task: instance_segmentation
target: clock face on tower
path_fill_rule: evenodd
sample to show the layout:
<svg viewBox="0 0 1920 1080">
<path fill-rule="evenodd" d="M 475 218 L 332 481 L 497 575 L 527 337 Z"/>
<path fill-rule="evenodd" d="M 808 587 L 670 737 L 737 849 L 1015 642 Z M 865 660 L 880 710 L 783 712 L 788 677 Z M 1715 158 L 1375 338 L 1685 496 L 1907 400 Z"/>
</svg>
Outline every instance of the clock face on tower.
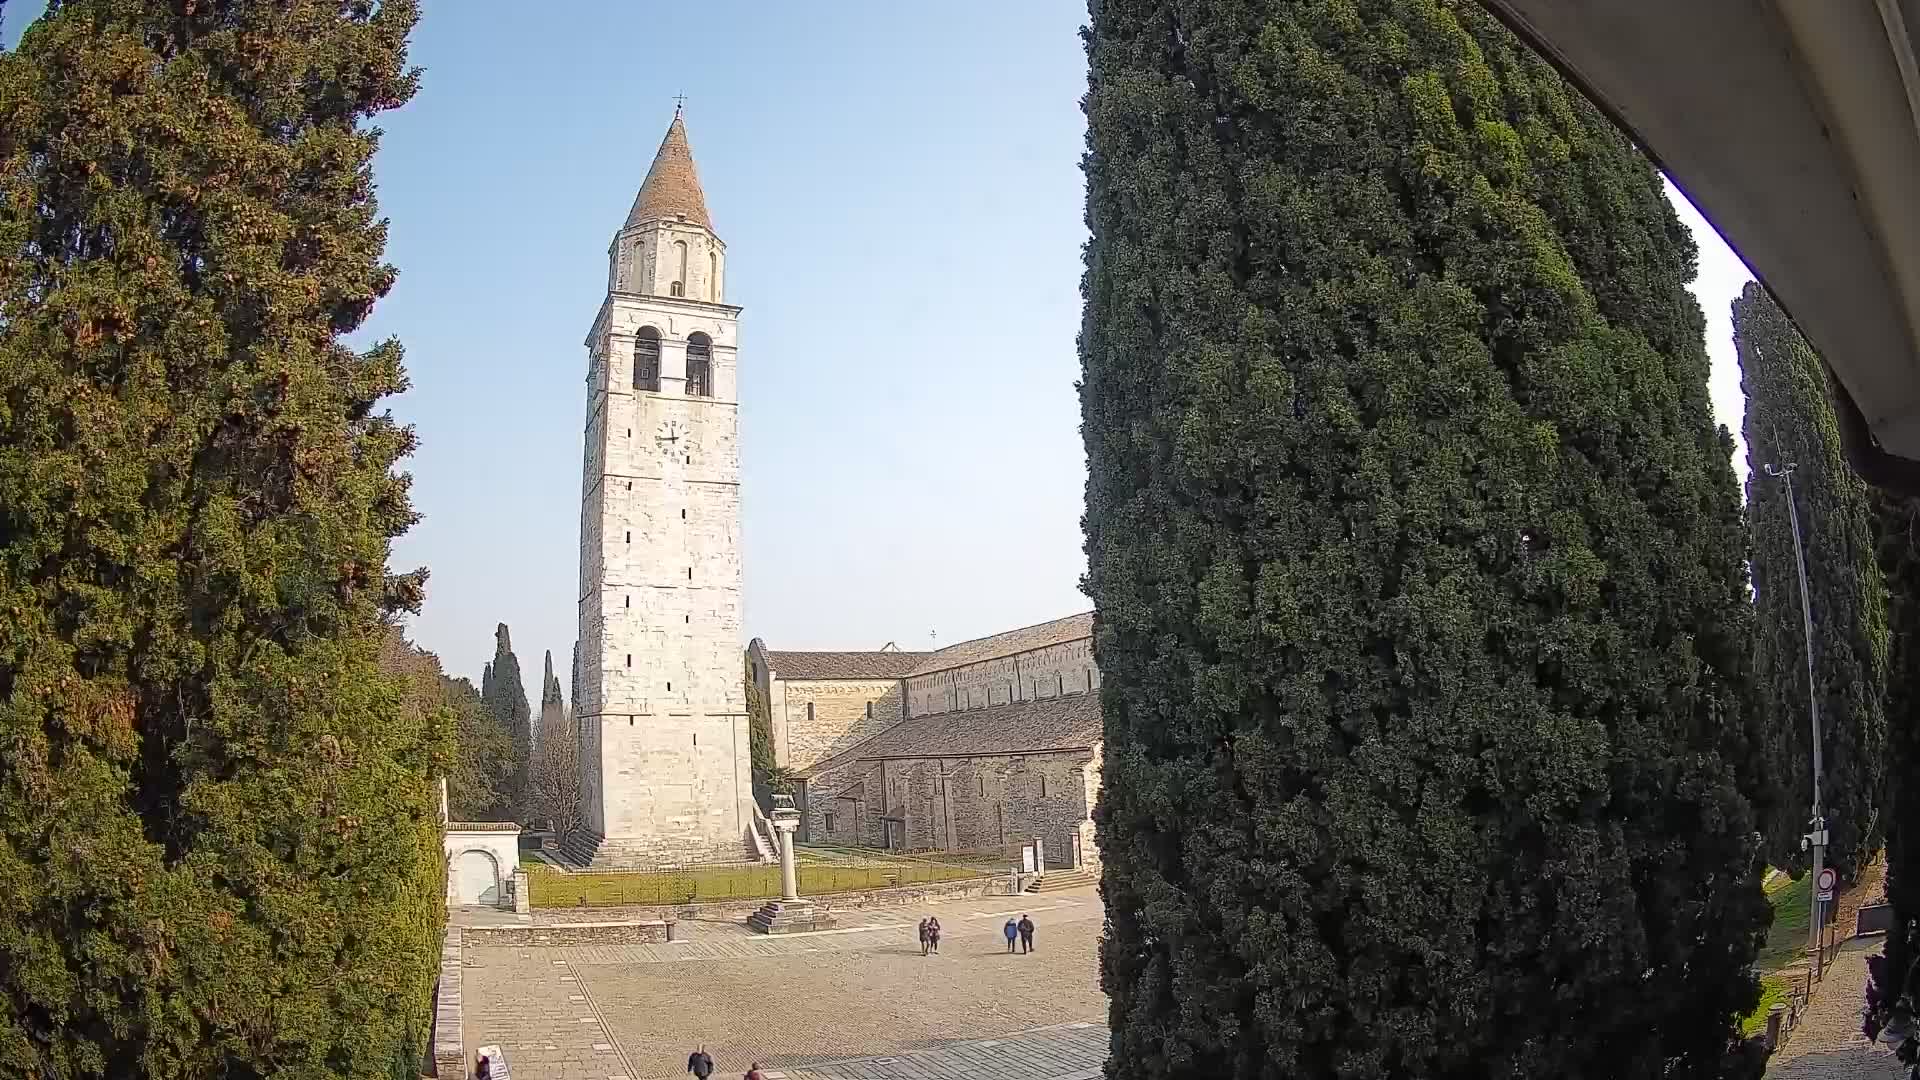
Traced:
<svg viewBox="0 0 1920 1080">
<path fill-rule="evenodd" d="M 680 449 L 682 441 L 686 436 L 686 432 L 678 420 L 668 420 L 661 423 L 656 431 L 656 440 L 664 452 L 673 452 Z"/>
</svg>

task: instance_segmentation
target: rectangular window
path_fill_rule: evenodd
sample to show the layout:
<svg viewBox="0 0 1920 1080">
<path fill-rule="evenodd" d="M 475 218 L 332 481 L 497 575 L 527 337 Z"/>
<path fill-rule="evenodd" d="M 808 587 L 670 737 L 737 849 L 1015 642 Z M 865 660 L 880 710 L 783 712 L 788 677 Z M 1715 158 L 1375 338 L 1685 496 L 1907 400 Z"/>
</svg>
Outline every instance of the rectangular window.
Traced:
<svg viewBox="0 0 1920 1080">
<path fill-rule="evenodd" d="M 631 668 L 632 662 L 632 655 L 627 653 L 625 660 L 626 667 Z"/>
<path fill-rule="evenodd" d="M 806 720 L 810 723 L 814 720 L 815 712 L 814 702 L 808 702 L 806 705 Z"/>
<path fill-rule="evenodd" d="M 631 607 L 631 596 L 627 596 L 623 598 L 625 602 L 624 605 L 627 609 Z"/>
<path fill-rule="evenodd" d="M 836 828 L 836 817 L 834 812 L 828 811 L 824 813 L 824 830 L 830 834 L 834 832 Z"/>
<path fill-rule="evenodd" d="M 865 706 L 866 720 L 873 720 L 873 701 L 867 701 Z"/>
</svg>

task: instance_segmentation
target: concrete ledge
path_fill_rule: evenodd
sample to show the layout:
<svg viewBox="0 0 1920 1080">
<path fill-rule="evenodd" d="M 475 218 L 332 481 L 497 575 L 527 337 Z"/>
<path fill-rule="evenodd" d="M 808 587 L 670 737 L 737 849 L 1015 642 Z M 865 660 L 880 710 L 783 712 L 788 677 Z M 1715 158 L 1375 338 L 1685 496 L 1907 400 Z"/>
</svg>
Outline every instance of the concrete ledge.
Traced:
<svg viewBox="0 0 1920 1080">
<path fill-rule="evenodd" d="M 468 1073 L 464 1043 L 462 999 L 461 995 L 463 928 L 450 926 L 445 933 L 441 955 L 440 976 L 436 988 L 433 1052 L 435 1076 L 443 1080 L 466 1080 Z"/>
<path fill-rule="evenodd" d="M 661 919 L 584 922 L 465 928 L 466 943 L 478 947 L 508 947 L 662 943 L 671 940 L 670 923 Z"/>
</svg>

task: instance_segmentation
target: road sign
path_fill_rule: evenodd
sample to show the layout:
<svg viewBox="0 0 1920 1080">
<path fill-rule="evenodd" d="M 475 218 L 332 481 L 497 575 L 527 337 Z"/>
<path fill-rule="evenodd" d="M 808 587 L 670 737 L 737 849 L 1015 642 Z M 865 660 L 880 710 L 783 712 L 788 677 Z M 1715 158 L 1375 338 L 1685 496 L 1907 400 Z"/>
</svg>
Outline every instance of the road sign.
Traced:
<svg viewBox="0 0 1920 1080">
<path fill-rule="evenodd" d="M 1822 902 L 1831 901 L 1834 897 L 1834 892 L 1837 882 L 1835 871 L 1831 868 L 1823 868 L 1819 873 L 1816 883 L 1817 899 Z"/>
</svg>

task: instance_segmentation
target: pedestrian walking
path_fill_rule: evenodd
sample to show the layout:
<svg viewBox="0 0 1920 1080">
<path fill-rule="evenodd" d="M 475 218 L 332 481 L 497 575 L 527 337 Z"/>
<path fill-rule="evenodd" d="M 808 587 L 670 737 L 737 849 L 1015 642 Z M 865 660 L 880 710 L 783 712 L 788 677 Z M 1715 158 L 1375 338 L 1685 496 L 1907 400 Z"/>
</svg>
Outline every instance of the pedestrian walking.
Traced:
<svg viewBox="0 0 1920 1080">
<path fill-rule="evenodd" d="M 930 950 L 929 920 L 924 918 L 919 922 L 918 929 L 919 939 L 922 949 L 923 956 L 927 956 Z"/>
<path fill-rule="evenodd" d="M 766 1080 L 758 1062 L 752 1063 L 748 1072 L 744 1075 L 743 1080 Z"/>
<path fill-rule="evenodd" d="M 1007 954 L 1013 954 L 1016 950 L 1016 940 L 1019 934 L 1017 921 L 1010 917 L 1004 925 L 1003 930 L 1007 946 Z"/>
<path fill-rule="evenodd" d="M 688 1060 L 687 1071 L 691 1073 L 699 1080 L 708 1080 L 714 1070 L 713 1062 L 702 1046 L 696 1049 L 690 1056 Z"/>
<path fill-rule="evenodd" d="M 941 929 L 937 917 L 930 917 L 928 921 L 928 937 L 931 950 L 934 954 L 938 954 Z"/>
<path fill-rule="evenodd" d="M 483 1054 L 478 1057 L 475 1073 L 475 1080 L 492 1080 L 492 1066 L 488 1055 Z"/>
<path fill-rule="evenodd" d="M 1018 931 L 1022 946 L 1023 954 L 1034 951 L 1034 938 L 1035 926 L 1029 915 L 1023 914 L 1017 926 Z"/>
</svg>

